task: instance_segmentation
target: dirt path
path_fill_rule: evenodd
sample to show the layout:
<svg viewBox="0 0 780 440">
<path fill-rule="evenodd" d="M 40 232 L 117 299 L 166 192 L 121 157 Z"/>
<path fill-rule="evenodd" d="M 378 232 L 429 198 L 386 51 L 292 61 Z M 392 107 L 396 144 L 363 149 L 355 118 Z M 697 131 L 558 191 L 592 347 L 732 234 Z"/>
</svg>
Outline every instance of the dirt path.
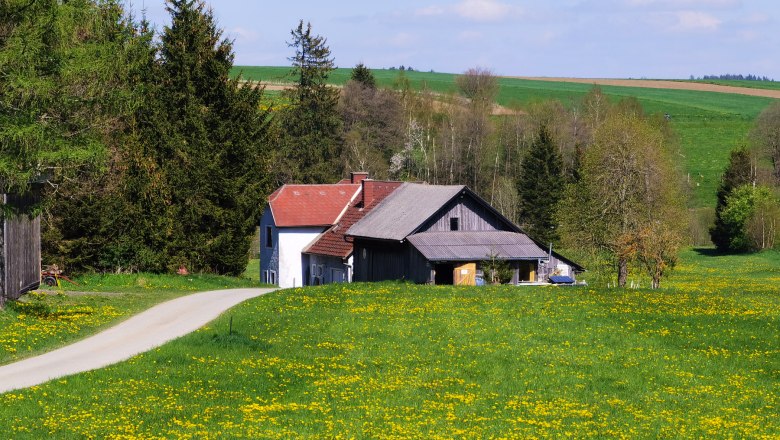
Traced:
<svg viewBox="0 0 780 440">
<path fill-rule="evenodd" d="M 107 330 L 75 343 L 44 354 L 0 367 L 0 393 L 41 384 L 53 379 L 105 367 L 122 361 L 192 332 L 198 329 L 232 307 L 246 300 L 271 292 L 276 289 L 233 289 L 198 293 L 175 299 L 155 306 Z"/>
<path fill-rule="evenodd" d="M 660 89 L 687 90 L 736 94 L 780 99 L 780 90 L 757 89 L 742 87 L 689 82 L 662 80 L 640 80 L 618 79 L 602 79 L 538 77 L 506 77 L 527 80 L 557 82 L 563 82 L 591 84 L 610 86 L 632 87 Z"/>
</svg>

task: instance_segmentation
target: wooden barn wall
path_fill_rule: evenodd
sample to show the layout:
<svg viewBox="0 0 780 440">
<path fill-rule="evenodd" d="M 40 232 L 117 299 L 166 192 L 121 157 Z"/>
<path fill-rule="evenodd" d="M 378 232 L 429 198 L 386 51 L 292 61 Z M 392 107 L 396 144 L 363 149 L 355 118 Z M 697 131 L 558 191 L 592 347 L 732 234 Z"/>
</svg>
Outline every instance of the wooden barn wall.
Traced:
<svg viewBox="0 0 780 440">
<path fill-rule="evenodd" d="M 489 210 L 469 196 L 463 196 L 451 202 L 443 211 L 423 225 L 419 232 L 427 232 L 450 231 L 450 219 L 455 217 L 459 218 L 459 230 L 468 231 L 490 231 L 499 230 L 506 231 L 511 230 L 508 225 L 491 211 Z"/>
<path fill-rule="evenodd" d="M 3 293 L 8 299 L 17 299 L 23 294 L 30 290 L 38 288 L 40 281 L 40 217 L 32 218 L 25 214 L 14 213 L 5 215 L 3 221 L 2 263 Z M 30 197 L 5 195 L 4 202 L 22 212 L 26 211 L 34 200 Z"/>
<path fill-rule="evenodd" d="M 427 265 L 427 260 L 407 242 L 403 243 L 397 243 L 382 241 L 365 240 L 356 238 L 354 244 L 354 265 L 353 280 L 368 282 L 392 280 L 406 280 L 418 283 L 426 283 L 430 275 L 430 269 Z"/>
</svg>

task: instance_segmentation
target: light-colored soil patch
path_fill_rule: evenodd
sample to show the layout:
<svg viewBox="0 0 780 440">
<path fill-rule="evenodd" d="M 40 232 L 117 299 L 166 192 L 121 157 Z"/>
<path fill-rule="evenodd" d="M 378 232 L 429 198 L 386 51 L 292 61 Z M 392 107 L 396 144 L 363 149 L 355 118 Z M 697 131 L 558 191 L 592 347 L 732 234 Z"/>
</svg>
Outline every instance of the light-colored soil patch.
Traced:
<svg viewBox="0 0 780 440">
<path fill-rule="evenodd" d="M 527 80 L 557 82 L 564 82 L 590 84 L 608 86 L 631 87 L 660 89 L 686 90 L 736 94 L 780 99 L 780 90 L 770 90 L 720 85 L 700 83 L 663 80 L 642 80 L 620 79 L 576 78 L 534 77 L 506 77 Z"/>
<path fill-rule="evenodd" d="M 503 116 L 524 114 L 524 112 L 506 107 L 494 103 L 491 114 L 494 116 Z M 265 90 L 272 91 L 283 91 L 292 88 L 293 84 L 267 83 L 261 82 L 257 84 L 265 87 Z M 444 108 L 447 104 L 440 100 L 437 100 L 435 104 L 438 109 Z M 334 86 L 340 88 L 342 86 Z"/>
</svg>

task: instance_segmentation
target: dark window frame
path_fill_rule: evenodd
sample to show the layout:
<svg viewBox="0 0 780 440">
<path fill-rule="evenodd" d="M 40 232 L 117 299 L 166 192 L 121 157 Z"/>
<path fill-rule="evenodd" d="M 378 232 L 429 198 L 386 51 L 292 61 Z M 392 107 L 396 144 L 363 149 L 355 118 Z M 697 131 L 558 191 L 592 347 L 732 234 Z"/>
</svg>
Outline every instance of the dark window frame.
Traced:
<svg viewBox="0 0 780 440">
<path fill-rule="evenodd" d="M 267 227 L 266 225 L 265 243 L 265 247 L 268 248 L 273 248 L 273 227 L 269 225 Z"/>
<path fill-rule="evenodd" d="M 458 231 L 460 230 L 460 226 L 459 217 L 452 217 L 449 219 L 450 225 L 450 231 Z"/>
</svg>

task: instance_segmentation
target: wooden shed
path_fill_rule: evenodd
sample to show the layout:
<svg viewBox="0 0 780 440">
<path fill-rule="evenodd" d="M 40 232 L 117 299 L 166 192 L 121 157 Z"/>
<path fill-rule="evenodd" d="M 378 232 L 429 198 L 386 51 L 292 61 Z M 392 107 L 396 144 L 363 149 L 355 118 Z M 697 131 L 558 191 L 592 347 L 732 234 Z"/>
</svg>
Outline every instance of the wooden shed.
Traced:
<svg viewBox="0 0 780 440">
<path fill-rule="evenodd" d="M 33 214 L 33 209 L 37 201 L 37 193 L 31 193 L 24 195 L 0 194 L 0 201 L 2 205 L 0 212 L 0 307 L 7 300 L 15 300 L 25 293 L 38 288 L 40 283 L 41 261 L 40 234 L 40 217 Z"/>
<path fill-rule="evenodd" d="M 511 284 L 534 283 L 547 283 L 551 275 L 561 273 L 571 277 L 585 269 L 530 238 L 517 226 L 465 186 L 459 185 L 446 186 L 405 183 L 347 231 L 346 235 L 354 241 L 354 281 L 406 280 L 421 283 L 472 285 L 479 274 L 481 262 L 491 257 L 508 262 L 513 273 Z"/>
</svg>

